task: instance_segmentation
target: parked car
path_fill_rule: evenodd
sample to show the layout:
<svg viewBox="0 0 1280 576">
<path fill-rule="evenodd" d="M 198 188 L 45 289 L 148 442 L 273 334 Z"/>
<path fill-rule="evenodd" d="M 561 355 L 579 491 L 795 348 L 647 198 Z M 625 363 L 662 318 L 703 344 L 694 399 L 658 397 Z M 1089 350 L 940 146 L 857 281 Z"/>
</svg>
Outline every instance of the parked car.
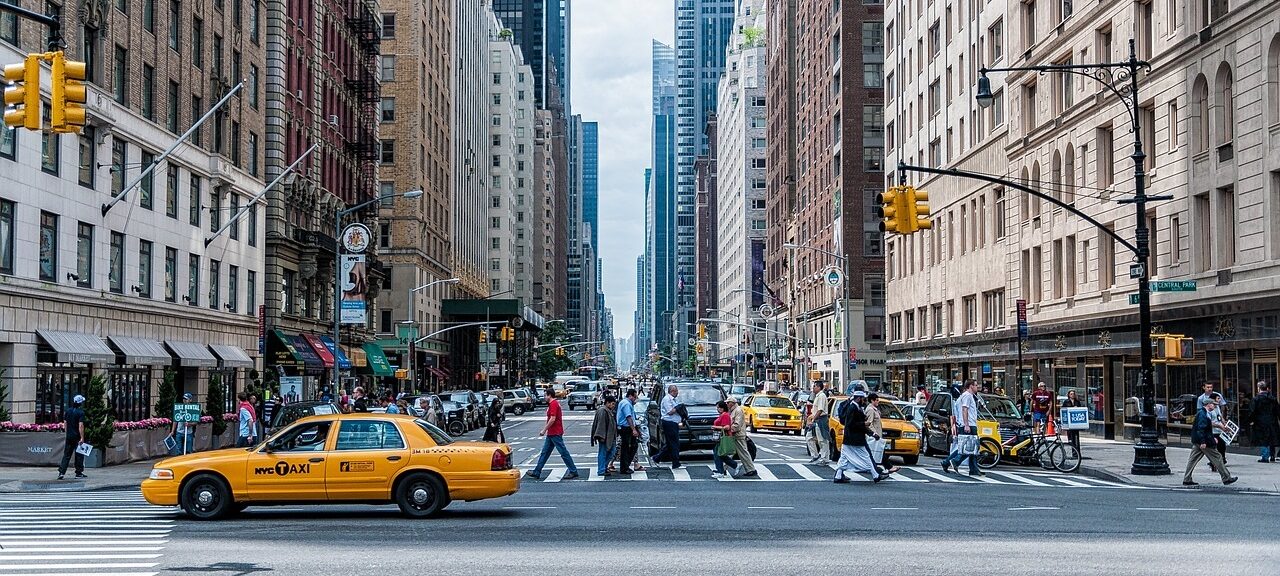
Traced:
<svg viewBox="0 0 1280 576">
<path fill-rule="evenodd" d="M 591 410 L 595 410 L 599 396 L 601 383 L 597 381 L 581 381 L 569 384 L 571 387 L 566 401 L 567 408 L 571 411 L 577 406 L 583 406 Z"/>
<path fill-rule="evenodd" d="M 480 400 L 475 392 L 468 390 L 455 390 L 442 392 L 439 395 L 442 401 L 445 400 L 455 402 L 464 407 L 466 412 L 466 424 L 467 430 L 472 430 L 483 426 L 482 410 L 480 404 Z"/>
<path fill-rule="evenodd" d="M 502 392 L 504 409 L 518 416 L 526 412 L 534 409 L 534 401 L 529 390 L 524 388 L 519 388 L 511 390 L 506 390 Z"/>
<path fill-rule="evenodd" d="M 714 449 L 717 442 L 717 436 L 711 426 L 718 414 L 716 403 L 723 400 L 727 396 L 720 385 L 709 382 L 673 381 L 653 389 L 645 414 L 650 432 L 650 441 L 648 449 L 651 456 L 659 451 L 664 441 L 660 419 L 660 406 L 662 397 L 666 394 L 667 384 L 677 385 L 679 403 L 684 405 L 688 414 L 688 419 L 679 431 L 681 451 Z M 748 447 L 753 460 L 756 454 L 755 443 L 748 437 Z"/>
<path fill-rule="evenodd" d="M 978 433 L 980 440 L 980 451 L 993 452 L 997 455 L 1001 453 L 1001 438 L 1017 436 L 1019 431 L 1028 427 L 1011 400 L 1003 396 L 993 394 L 979 393 Z M 950 419 L 952 415 L 954 399 L 952 394 L 945 392 L 934 393 L 925 408 L 924 427 L 921 432 L 925 444 L 923 452 L 927 455 L 937 455 L 946 454 L 950 451 L 951 433 Z"/>
<path fill-rule="evenodd" d="M 450 435 L 456 437 L 468 432 L 468 415 L 466 407 L 456 402 L 442 399 L 441 404 L 442 424 L 441 428 L 445 429 Z"/>
</svg>

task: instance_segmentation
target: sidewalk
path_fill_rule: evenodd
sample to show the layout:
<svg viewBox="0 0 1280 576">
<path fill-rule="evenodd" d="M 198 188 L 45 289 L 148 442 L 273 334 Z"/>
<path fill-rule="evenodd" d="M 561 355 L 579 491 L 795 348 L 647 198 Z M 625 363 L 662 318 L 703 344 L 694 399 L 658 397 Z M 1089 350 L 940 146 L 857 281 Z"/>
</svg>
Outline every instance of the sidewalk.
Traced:
<svg viewBox="0 0 1280 576">
<path fill-rule="evenodd" d="M 66 475 L 67 480 L 57 481 L 57 467 L 32 467 L 6 466 L 0 467 L 0 493 L 27 492 L 61 492 L 107 490 L 134 490 L 139 488 L 142 481 L 149 476 L 154 460 L 130 463 L 100 468 L 88 468 L 84 471 L 88 479 L 74 480 L 74 469 L 69 469 Z"/>
<path fill-rule="evenodd" d="M 1194 472 L 1194 480 L 1201 485 L 1197 487 L 1182 487 L 1182 478 L 1191 449 L 1173 446 L 1166 446 L 1166 458 L 1172 474 L 1163 476 L 1138 476 L 1131 473 L 1134 454 L 1133 443 L 1081 437 L 1081 453 L 1087 459 L 1082 462 L 1080 473 L 1086 476 L 1123 482 L 1145 486 L 1213 491 L 1233 491 L 1280 492 L 1280 463 L 1260 463 L 1256 454 L 1239 453 L 1233 452 L 1228 454 L 1228 467 L 1232 475 L 1237 476 L 1239 481 L 1229 486 L 1223 486 L 1219 475 L 1209 469 L 1207 459 L 1202 460 Z"/>
</svg>

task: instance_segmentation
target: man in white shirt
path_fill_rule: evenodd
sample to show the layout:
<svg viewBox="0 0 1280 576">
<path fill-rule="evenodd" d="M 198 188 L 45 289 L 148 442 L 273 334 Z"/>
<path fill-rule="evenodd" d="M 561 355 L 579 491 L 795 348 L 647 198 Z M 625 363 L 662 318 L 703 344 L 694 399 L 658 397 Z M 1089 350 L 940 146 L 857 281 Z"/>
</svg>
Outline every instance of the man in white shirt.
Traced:
<svg viewBox="0 0 1280 576">
<path fill-rule="evenodd" d="M 960 447 L 956 452 L 948 456 L 942 463 L 943 473 L 949 473 L 952 465 L 958 471 L 961 462 L 968 457 L 969 475 L 974 476 L 985 475 L 977 466 L 976 449 L 979 440 L 977 436 L 978 414 L 978 407 L 976 393 L 977 385 L 976 381 L 967 381 L 964 385 L 963 391 L 953 404 L 953 426 L 952 435 L 958 440 Z"/>
<path fill-rule="evenodd" d="M 659 411 L 663 437 L 663 448 L 655 460 L 668 460 L 672 469 L 681 468 L 679 450 L 679 426 L 682 420 L 677 407 L 679 403 L 677 399 L 679 391 L 676 385 L 672 384 L 667 387 L 667 393 L 660 402 Z"/>
<path fill-rule="evenodd" d="M 807 424 L 810 426 L 813 442 L 817 444 L 817 449 L 810 464 L 827 465 L 830 457 L 829 450 L 830 443 L 829 418 L 827 411 L 828 397 L 825 392 L 825 388 L 822 382 L 813 382 L 812 395 Z"/>
</svg>

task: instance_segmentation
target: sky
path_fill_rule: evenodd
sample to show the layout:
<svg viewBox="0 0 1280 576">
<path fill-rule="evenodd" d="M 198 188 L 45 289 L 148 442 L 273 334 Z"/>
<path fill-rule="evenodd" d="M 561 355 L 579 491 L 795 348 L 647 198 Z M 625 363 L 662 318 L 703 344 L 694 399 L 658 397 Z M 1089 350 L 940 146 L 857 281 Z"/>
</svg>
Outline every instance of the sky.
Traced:
<svg viewBox="0 0 1280 576">
<path fill-rule="evenodd" d="M 606 304 L 613 312 L 615 337 L 624 338 L 633 334 L 636 290 L 635 264 L 644 247 L 644 171 L 650 160 L 651 118 L 651 45 L 653 38 L 671 45 L 674 34 L 674 0 L 641 0 L 629 2 L 614 0 L 571 0 L 570 74 L 572 112 L 582 115 L 584 121 L 597 121 L 599 126 L 599 236 Z"/>
</svg>

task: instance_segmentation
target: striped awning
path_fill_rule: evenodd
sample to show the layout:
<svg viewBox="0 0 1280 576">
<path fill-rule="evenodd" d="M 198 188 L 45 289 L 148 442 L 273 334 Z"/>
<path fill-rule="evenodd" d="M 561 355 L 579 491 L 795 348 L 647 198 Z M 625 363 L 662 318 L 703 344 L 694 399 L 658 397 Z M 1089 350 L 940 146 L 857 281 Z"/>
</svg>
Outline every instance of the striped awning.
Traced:
<svg viewBox="0 0 1280 576">
<path fill-rule="evenodd" d="M 243 349 L 235 346 L 217 344 L 213 344 L 209 347 L 221 362 L 221 366 L 225 368 L 250 368 L 254 367 L 254 361 L 247 355 Z"/>
<path fill-rule="evenodd" d="M 65 332 L 37 330 L 37 334 L 56 354 L 57 362 L 64 363 L 105 364 L 114 364 L 116 360 L 116 353 L 100 338 L 93 335 L 75 332 Z"/>
<path fill-rule="evenodd" d="M 109 336 L 109 342 L 124 359 L 122 364 L 131 365 L 164 366 L 172 364 L 172 357 L 159 342 L 145 339 L 116 336 Z"/>
<path fill-rule="evenodd" d="M 172 340 L 166 340 L 165 344 L 182 367 L 217 367 L 218 361 L 205 345 L 193 342 Z"/>
</svg>

